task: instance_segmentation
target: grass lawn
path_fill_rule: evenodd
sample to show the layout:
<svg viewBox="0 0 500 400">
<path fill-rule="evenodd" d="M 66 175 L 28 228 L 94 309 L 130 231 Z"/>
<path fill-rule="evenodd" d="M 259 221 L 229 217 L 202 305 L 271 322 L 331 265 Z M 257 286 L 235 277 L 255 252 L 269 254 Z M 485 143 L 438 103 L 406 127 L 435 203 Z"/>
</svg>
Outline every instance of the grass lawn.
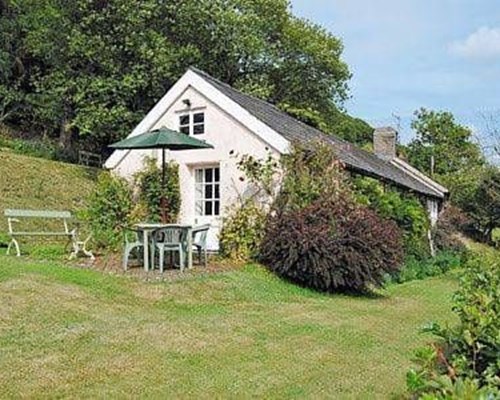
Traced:
<svg viewBox="0 0 500 400">
<path fill-rule="evenodd" d="M 7 230 L 7 222 L 3 215 L 3 209 L 8 208 L 20 208 L 44 210 L 66 210 L 75 211 L 83 207 L 87 197 L 94 187 L 98 170 L 49 160 L 16 154 L 0 147 L 0 213 L 0 241 L 7 240 L 4 234 Z M 47 224 L 46 220 L 42 223 Z"/>
<path fill-rule="evenodd" d="M 0 397 L 162 397 L 303 398 L 387 398 L 404 391 L 404 379 L 414 349 L 429 340 L 429 336 L 417 333 L 420 326 L 431 320 L 451 321 L 450 300 L 456 285 L 451 277 L 418 281 L 391 287 L 370 298 L 321 295 L 281 282 L 256 265 L 218 274 L 198 276 L 171 283 L 147 283 L 132 278 L 61 266 L 54 263 L 0 256 Z"/>
</svg>

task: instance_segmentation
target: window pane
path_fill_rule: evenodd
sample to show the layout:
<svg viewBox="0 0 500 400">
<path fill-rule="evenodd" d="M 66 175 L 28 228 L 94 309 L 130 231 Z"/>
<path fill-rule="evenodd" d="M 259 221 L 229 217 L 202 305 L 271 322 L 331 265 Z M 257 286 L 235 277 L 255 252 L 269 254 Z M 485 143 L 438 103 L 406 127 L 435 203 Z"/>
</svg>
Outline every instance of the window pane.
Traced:
<svg viewBox="0 0 500 400">
<path fill-rule="evenodd" d="M 214 198 L 216 199 L 220 199 L 220 197 L 219 184 L 215 184 L 214 187 Z"/>
<path fill-rule="evenodd" d="M 214 168 L 215 176 L 215 182 L 219 182 L 220 180 L 220 169 L 218 168 Z"/>
<path fill-rule="evenodd" d="M 184 125 L 189 125 L 189 115 L 181 115 L 179 119 L 179 123 L 181 126 Z"/>
<path fill-rule="evenodd" d="M 182 126 L 184 127 L 180 127 L 179 131 L 182 133 L 187 134 L 185 135 L 189 135 L 189 126 Z"/>
<path fill-rule="evenodd" d="M 219 201 L 215 201 L 214 204 L 214 215 L 220 215 L 220 203 Z"/>
<path fill-rule="evenodd" d="M 195 187 L 195 200 L 199 200 L 203 199 L 203 185 L 201 184 L 196 184 Z"/>
<path fill-rule="evenodd" d="M 211 185 L 206 185 L 205 188 L 205 199 L 212 199 L 213 197 L 213 186 Z"/>
<path fill-rule="evenodd" d="M 204 134 L 204 125 L 202 124 L 198 125 L 194 125 L 193 130 L 193 134 Z"/>
<path fill-rule="evenodd" d="M 196 169 L 195 174 L 195 179 L 196 183 L 203 183 L 203 170 L 201 169 Z"/>
<path fill-rule="evenodd" d="M 204 121 L 204 113 L 195 113 L 193 116 L 193 121 L 195 124 L 198 123 L 203 123 Z"/>
<path fill-rule="evenodd" d="M 211 168 L 207 168 L 209 169 L 205 169 L 205 181 L 206 183 L 211 182 L 213 182 L 213 169 Z"/>
<path fill-rule="evenodd" d="M 197 216 L 202 216 L 204 215 L 203 210 L 203 201 L 196 201 L 195 204 L 195 212 Z"/>
<path fill-rule="evenodd" d="M 205 201 L 205 215 L 213 215 L 212 211 L 212 201 Z"/>
</svg>

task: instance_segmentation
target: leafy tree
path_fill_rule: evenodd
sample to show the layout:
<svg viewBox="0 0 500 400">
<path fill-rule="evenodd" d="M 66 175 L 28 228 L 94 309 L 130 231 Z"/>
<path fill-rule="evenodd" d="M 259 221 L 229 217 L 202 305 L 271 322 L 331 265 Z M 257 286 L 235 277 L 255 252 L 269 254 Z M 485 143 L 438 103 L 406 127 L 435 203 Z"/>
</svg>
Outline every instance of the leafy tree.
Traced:
<svg viewBox="0 0 500 400">
<path fill-rule="evenodd" d="M 440 176 L 463 171 L 475 166 L 482 165 L 484 161 L 479 146 L 471 141 L 472 133 L 469 129 L 457 123 L 451 112 L 431 111 L 423 108 L 415 112 L 416 119 L 412 123 L 412 127 L 415 131 L 417 137 L 409 144 L 407 153 L 411 164 L 431 176 Z"/>
<path fill-rule="evenodd" d="M 0 63 L 9 65 L 9 74 L 0 79 L 0 92 L 3 96 L 4 121 L 38 132 L 45 131 L 58 138 L 62 147 L 71 147 L 75 138 L 86 141 L 89 146 L 101 146 L 124 136 L 183 73 L 189 65 L 197 66 L 214 76 L 242 90 L 277 104 L 289 104 L 298 109 L 309 109 L 321 115 L 327 131 L 334 132 L 340 120 L 342 127 L 337 131 L 346 132 L 346 124 L 363 125 L 360 121 L 350 121 L 338 108 L 348 95 L 347 81 L 350 77 L 348 67 L 341 59 L 343 47 L 340 40 L 319 26 L 293 16 L 287 0 L 191 0 L 167 2 L 156 0 L 133 2 L 126 0 L 45 0 L 3 0 L 0 21 L 2 33 L 7 32 L 0 55 Z M 25 72 L 20 82 L 13 72 L 16 68 Z M 23 107 L 22 113 L 17 107 L 20 103 Z"/>
<path fill-rule="evenodd" d="M 474 192 L 471 201 L 463 204 L 462 207 L 474 221 L 476 230 L 481 233 L 482 239 L 488 242 L 492 240 L 492 233 L 495 228 L 500 227 L 500 169 L 496 167 L 489 167 L 484 171 Z"/>
</svg>

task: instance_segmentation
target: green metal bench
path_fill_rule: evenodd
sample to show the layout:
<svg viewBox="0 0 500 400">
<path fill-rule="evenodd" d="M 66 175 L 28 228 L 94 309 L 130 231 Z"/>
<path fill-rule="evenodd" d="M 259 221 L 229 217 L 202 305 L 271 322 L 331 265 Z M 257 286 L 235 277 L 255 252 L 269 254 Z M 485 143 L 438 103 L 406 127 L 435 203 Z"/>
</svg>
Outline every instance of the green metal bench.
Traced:
<svg viewBox="0 0 500 400">
<path fill-rule="evenodd" d="M 4 214 L 8 222 L 8 233 L 11 240 L 7 249 L 7 256 L 14 245 L 17 257 L 21 255 L 19 244 L 17 238 L 22 237 L 64 237 L 68 239 L 68 244 L 71 243 L 72 247 L 72 251 L 70 255 L 70 259 L 75 258 L 81 251 L 87 256 L 94 260 L 94 255 L 85 247 L 90 239 L 90 235 L 84 240 L 78 240 L 78 228 L 69 229 L 68 221 L 73 219 L 72 214 L 68 211 L 29 210 L 15 209 L 5 209 Z M 19 223 L 23 219 L 29 219 L 47 219 L 60 220 L 62 223 L 61 230 L 42 231 L 15 230 L 15 223 Z"/>
</svg>

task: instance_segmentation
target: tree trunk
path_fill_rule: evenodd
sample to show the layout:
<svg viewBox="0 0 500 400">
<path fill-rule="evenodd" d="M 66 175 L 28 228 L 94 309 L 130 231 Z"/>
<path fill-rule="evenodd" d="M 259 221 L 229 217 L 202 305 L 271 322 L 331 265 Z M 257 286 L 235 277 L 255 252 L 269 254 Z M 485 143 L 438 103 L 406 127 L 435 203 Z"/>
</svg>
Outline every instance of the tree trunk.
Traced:
<svg viewBox="0 0 500 400">
<path fill-rule="evenodd" d="M 65 102 L 63 114 L 61 121 L 58 142 L 60 149 L 68 153 L 72 153 L 73 149 L 74 141 L 74 133 L 70 125 L 70 115 L 71 109 L 69 105 Z"/>
</svg>

